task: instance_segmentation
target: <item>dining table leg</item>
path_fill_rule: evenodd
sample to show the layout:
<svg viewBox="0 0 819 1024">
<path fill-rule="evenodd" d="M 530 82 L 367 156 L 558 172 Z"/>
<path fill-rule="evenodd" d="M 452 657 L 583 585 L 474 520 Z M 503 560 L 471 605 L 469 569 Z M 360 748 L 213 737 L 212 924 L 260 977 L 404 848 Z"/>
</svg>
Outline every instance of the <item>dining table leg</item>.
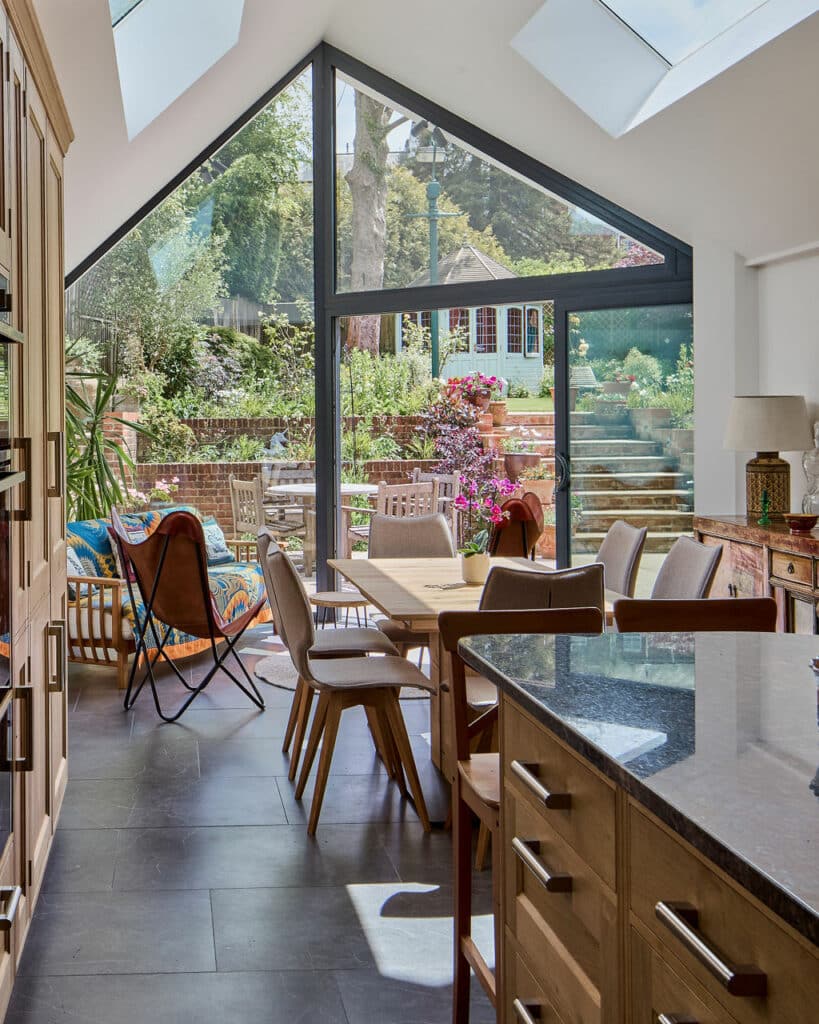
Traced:
<svg viewBox="0 0 819 1024">
<path fill-rule="evenodd" d="M 447 694 L 439 692 L 442 679 L 446 684 L 447 674 L 446 669 L 447 657 L 438 631 L 432 633 L 430 647 L 430 678 L 433 685 L 430 700 L 431 738 L 431 758 L 433 763 L 451 784 L 454 779 L 454 761 L 448 740 L 452 733 L 451 721 L 451 709 Z"/>
</svg>

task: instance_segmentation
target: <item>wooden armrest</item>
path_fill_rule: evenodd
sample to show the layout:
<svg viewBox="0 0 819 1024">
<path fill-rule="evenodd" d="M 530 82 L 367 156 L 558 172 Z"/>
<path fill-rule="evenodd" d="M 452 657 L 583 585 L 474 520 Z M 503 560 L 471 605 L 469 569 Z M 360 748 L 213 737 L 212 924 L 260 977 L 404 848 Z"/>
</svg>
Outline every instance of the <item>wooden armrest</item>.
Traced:
<svg viewBox="0 0 819 1024">
<path fill-rule="evenodd" d="M 73 576 L 69 575 L 67 578 L 67 583 L 75 587 L 84 584 L 92 586 L 104 586 L 113 589 L 124 589 L 127 585 L 127 581 L 119 577 L 105 577 Z"/>
<path fill-rule="evenodd" d="M 375 515 L 376 510 L 370 507 L 363 507 L 342 505 L 341 507 L 342 511 L 354 513 L 362 513 L 368 515 Z"/>
<path fill-rule="evenodd" d="M 256 539 L 242 539 L 234 538 L 232 539 L 226 539 L 226 544 L 232 551 L 237 561 L 242 562 L 254 562 L 258 561 L 258 553 Z"/>
<path fill-rule="evenodd" d="M 263 505 L 265 512 L 288 513 L 299 513 L 304 512 L 305 508 L 304 504 L 279 504 L 272 502 L 270 502 Z"/>
</svg>

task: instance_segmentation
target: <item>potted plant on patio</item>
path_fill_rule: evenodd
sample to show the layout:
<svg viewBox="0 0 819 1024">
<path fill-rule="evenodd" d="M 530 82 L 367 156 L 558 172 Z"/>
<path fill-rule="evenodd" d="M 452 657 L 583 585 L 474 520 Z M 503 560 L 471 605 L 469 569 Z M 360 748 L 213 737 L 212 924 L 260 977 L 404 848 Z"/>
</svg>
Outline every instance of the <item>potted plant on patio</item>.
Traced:
<svg viewBox="0 0 819 1024">
<path fill-rule="evenodd" d="M 465 376 L 458 378 L 450 378 L 447 382 L 446 389 L 448 394 L 475 406 L 482 411 L 488 411 L 493 392 L 497 393 L 504 383 L 499 377 L 486 375 L 477 370 Z"/>
<path fill-rule="evenodd" d="M 503 378 L 499 376 L 490 387 L 490 394 L 489 411 L 492 416 L 492 424 L 496 427 L 504 425 L 506 421 L 508 408 L 506 399 L 503 394 L 508 382 Z"/>
<path fill-rule="evenodd" d="M 169 481 L 162 479 L 156 479 L 153 487 L 148 490 L 149 507 L 152 509 L 159 509 L 171 507 L 174 503 L 175 499 L 174 497 L 179 489 L 179 477 L 175 476 Z"/>
<path fill-rule="evenodd" d="M 544 507 L 552 505 L 555 483 L 554 474 L 550 464 L 541 458 L 538 464 L 524 466 L 518 477 L 518 482 L 523 485 L 524 490 L 535 493 Z"/>
<path fill-rule="evenodd" d="M 518 436 L 510 436 L 504 440 L 504 469 L 507 476 L 512 482 L 516 481 L 525 467 L 534 467 L 540 464 L 541 456 L 536 449 L 536 444 L 542 438 L 540 432 L 523 428 Z"/>
</svg>

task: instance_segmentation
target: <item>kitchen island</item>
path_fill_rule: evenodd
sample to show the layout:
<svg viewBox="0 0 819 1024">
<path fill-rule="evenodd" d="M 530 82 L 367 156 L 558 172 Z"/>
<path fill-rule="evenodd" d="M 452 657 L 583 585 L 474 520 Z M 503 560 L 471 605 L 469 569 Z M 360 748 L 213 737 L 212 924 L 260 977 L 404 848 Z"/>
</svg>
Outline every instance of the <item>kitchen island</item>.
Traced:
<svg viewBox="0 0 819 1024">
<path fill-rule="evenodd" d="M 502 1020 L 576 1022 L 802 1022 L 819 1018 L 819 808 L 817 680 L 810 663 L 819 655 L 818 640 L 795 635 L 715 634 L 607 634 L 597 637 L 475 637 L 461 642 L 465 662 L 498 684 L 501 695 L 503 881 Z"/>
</svg>

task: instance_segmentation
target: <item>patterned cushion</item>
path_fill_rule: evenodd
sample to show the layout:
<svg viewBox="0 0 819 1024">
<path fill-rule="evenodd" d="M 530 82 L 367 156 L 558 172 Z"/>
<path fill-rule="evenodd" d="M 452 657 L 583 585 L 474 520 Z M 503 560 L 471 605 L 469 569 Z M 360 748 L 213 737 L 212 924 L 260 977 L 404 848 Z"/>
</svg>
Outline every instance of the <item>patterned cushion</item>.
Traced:
<svg viewBox="0 0 819 1024">
<path fill-rule="evenodd" d="M 224 534 L 213 515 L 202 520 L 203 529 L 207 551 L 208 566 L 216 566 L 235 562 L 235 557 L 226 544 Z"/>
</svg>

